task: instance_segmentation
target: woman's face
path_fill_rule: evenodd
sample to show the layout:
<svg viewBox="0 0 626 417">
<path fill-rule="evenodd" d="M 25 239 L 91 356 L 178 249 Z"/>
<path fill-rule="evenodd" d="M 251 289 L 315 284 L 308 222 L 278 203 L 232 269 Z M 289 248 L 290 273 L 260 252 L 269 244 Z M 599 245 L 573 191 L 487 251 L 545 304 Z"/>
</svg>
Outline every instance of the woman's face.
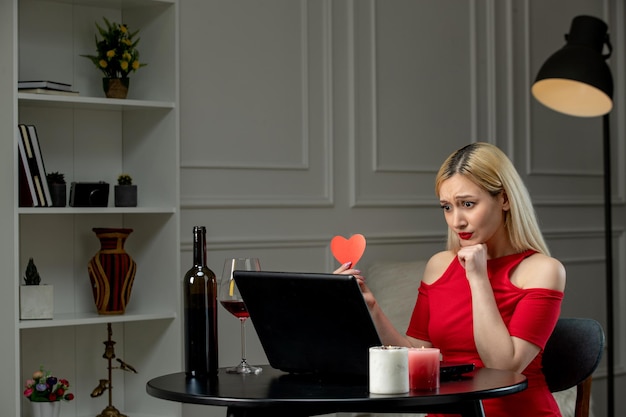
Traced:
<svg viewBox="0 0 626 417">
<path fill-rule="evenodd" d="M 439 194 L 440 203 L 443 209 L 445 218 L 449 227 L 459 238 L 461 246 L 466 246 L 485 243 L 485 244 L 496 243 L 503 239 L 507 239 L 504 223 L 505 219 L 505 211 L 509 211 L 509 204 L 505 194 L 501 193 L 494 197 L 485 190 L 462 175 L 456 174 L 441 183 Z"/>
</svg>

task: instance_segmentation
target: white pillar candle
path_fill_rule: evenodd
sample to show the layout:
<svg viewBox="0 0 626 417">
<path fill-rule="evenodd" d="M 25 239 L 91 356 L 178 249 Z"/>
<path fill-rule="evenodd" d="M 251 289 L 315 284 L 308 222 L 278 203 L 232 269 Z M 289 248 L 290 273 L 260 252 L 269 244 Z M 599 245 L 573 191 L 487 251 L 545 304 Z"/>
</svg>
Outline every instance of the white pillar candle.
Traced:
<svg viewBox="0 0 626 417">
<path fill-rule="evenodd" d="M 408 348 L 404 347 L 388 346 L 377 346 L 369 348 L 369 389 L 371 393 L 384 394 L 390 394 L 405 393 L 409 392 L 408 361 Z"/>
</svg>

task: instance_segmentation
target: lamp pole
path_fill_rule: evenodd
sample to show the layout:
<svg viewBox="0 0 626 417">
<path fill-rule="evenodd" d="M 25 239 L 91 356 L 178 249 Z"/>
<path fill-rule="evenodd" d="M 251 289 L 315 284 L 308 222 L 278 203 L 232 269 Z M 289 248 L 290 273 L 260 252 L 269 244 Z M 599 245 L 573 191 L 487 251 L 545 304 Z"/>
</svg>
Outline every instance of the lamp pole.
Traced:
<svg viewBox="0 0 626 417">
<path fill-rule="evenodd" d="M 606 314 L 607 352 L 607 417 L 614 417 L 614 337 L 613 284 L 613 261 L 612 238 L 612 208 L 611 185 L 611 165 L 609 113 L 603 115 L 603 143 L 604 175 L 604 213 L 605 239 L 606 307 Z"/>
</svg>

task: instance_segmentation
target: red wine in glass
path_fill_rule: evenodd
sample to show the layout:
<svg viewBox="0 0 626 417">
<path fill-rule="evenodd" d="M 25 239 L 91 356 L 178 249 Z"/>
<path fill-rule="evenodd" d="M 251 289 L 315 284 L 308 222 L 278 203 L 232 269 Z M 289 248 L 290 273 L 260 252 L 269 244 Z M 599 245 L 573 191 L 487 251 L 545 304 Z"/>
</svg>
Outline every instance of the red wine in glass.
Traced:
<svg viewBox="0 0 626 417">
<path fill-rule="evenodd" d="M 258 258 L 229 258 L 225 260 L 219 291 L 219 300 L 222 306 L 230 313 L 239 319 L 240 323 L 241 337 L 241 361 L 236 367 L 230 367 L 226 369 L 226 373 L 251 374 L 257 374 L 262 372 L 262 368 L 248 364 L 246 358 L 245 324 L 249 316 L 248 312 L 240 295 L 233 277 L 233 272 L 237 270 L 260 271 L 260 264 Z"/>
<path fill-rule="evenodd" d="M 233 315 L 238 318 L 249 318 L 249 314 L 243 302 L 238 300 L 220 300 L 221 304 L 227 311 Z"/>
</svg>

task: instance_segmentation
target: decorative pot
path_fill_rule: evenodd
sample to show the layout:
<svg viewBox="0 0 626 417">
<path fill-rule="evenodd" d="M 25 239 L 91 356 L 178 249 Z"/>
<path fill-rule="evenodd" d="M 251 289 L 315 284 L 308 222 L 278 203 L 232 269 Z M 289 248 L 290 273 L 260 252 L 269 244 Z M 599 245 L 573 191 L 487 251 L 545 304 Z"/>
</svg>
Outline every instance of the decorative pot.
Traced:
<svg viewBox="0 0 626 417">
<path fill-rule="evenodd" d="M 33 417 L 59 417 L 61 405 L 61 401 L 56 401 L 52 402 L 31 402 L 32 408 L 32 413 Z"/>
<path fill-rule="evenodd" d="M 123 314 L 129 301 L 136 271 L 136 264 L 129 254 L 124 250 L 124 243 L 133 229 L 125 228 L 92 228 L 94 232 L 100 241 L 101 248 L 89 262 L 88 269 L 94 300 L 98 313 L 104 315 Z"/>
<path fill-rule="evenodd" d="M 53 285 L 22 285 L 20 288 L 20 319 L 24 320 L 33 319 L 53 319 L 54 301 L 54 294 Z"/>
<path fill-rule="evenodd" d="M 137 185 L 116 185 L 114 188 L 114 199 L 116 207 L 137 207 Z"/>
<path fill-rule="evenodd" d="M 67 203 L 67 199 L 66 184 L 52 183 L 48 183 L 49 188 L 52 201 L 52 207 L 65 207 Z"/>
<path fill-rule="evenodd" d="M 124 99 L 127 97 L 129 85 L 129 78 L 103 78 L 103 89 L 107 98 L 115 98 Z"/>
</svg>

